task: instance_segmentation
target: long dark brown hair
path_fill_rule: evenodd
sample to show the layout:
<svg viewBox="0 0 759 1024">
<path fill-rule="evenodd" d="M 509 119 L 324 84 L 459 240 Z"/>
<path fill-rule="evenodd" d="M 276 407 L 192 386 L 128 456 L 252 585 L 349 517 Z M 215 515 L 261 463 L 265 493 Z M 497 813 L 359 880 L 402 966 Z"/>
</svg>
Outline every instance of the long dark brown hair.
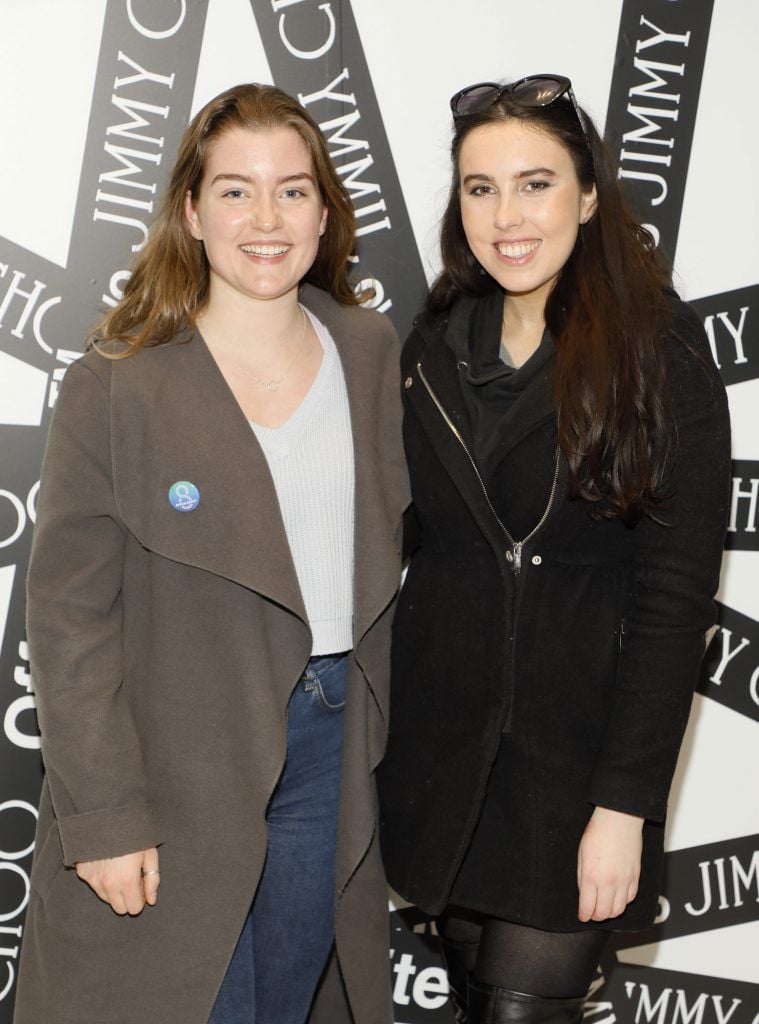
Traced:
<svg viewBox="0 0 759 1024">
<path fill-rule="evenodd" d="M 347 279 L 348 261 L 355 243 L 355 218 L 350 198 L 332 163 L 323 135 L 309 113 L 293 98 L 273 85 L 241 84 L 225 91 L 206 104 L 195 116 L 183 135 L 174 169 L 160 210 L 151 228 L 149 240 L 134 263 L 120 303 L 104 316 L 91 335 L 93 342 L 117 340 L 127 343 L 115 353 L 99 347 L 99 351 L 113 359 L 131 355 L 145 345 L 156 345 L 168 342 L 204 308 L 209 298 L 210 270 L 204 246 L 190 235 L 185 215 L 185 197 L 188 192 L 196 199 L 201 184 L 210 145 L 224 133 L 236 127 L 256 131 L 288 127 L 298 132 L 311 156 L 322 201 L 329 211 L 315 261 L 303 279 L 329 292 L 342 305 L 358 304 L 365 296 L 356 296 Z"/>
<path fill-rule="evenodd" d="M 662 348 L 663 335 L 671 326 L 666 290 L 671 287 L 671 275 L 649 232 L 634 219 L 622 194 L 611 155 L 584 110 L 585 133 L 569 99 L 562 98 L 545 107 L 521 107 L 504 94 L 491 108 L 456 119 L 452 145 L 453 179 L 441 235 L 443 269 L 429 293 L 427 308 L 434 313 L 449 308 L 458 295 L 483 295 L 500 287 L 474 260 L 463 229 L 460 204 L 459 154 L 463 141 L 474 128 L 515 119 L 554 138 L 570 153 L 583 193 L 597 187 L 597 205 L 591 219 L 580 228 L 576 244 L 547 301 L 544 318 L 556 344 L 555 394 L 558 440 L 569 466 L 569 494 L 586 501 L 592 514 L 633 523 L 646 514 L 656 518 L 655 509 L 667 496 L 667 471 L 675 440 L 665 401 L 665 366 Z"/>
</svg>

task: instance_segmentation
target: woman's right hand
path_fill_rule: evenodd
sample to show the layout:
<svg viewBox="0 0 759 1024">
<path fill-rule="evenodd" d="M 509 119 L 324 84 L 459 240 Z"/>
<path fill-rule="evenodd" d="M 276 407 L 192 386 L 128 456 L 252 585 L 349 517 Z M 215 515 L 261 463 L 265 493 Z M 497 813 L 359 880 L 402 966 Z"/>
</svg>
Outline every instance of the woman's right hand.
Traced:
<svg viewBox="0 0 759 1024">
<path fill-rule="evenodd" d="M 142 851 L 100 860 L 76 862 L 76 875 L 90 886 L 100 899 L 107 903 L 119 915 L 137 915 L 142 911 L 146 903 L 151 906 L 155 905 L 160 882 L 158 850 L 154 847 Z"/>
</svg>

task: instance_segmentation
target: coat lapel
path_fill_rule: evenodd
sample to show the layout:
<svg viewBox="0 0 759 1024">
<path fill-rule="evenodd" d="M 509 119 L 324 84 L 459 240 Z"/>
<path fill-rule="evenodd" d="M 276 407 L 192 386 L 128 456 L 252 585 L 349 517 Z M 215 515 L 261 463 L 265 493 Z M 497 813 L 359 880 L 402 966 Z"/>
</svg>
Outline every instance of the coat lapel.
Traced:
<svg viewBox="0 0 759 1024">
<path fill-rule="evenodd" d="M 145 547 L 171 559 L 202 568 L 235 581 L 286 608 L 305 622 L 307 618 L 269 466 L 258 442 L 199 333 L 194 332 L 187 341 L 148 349 L 138 357 L 115 362 L 112 374 L 114 437 L 128 437 L 130 442 L 114 453 L 114 483 L 119 509 L 128 528 Z M 354 638 L 356 644 L 393 599 L 399 584 L 397 564 L 380 553 L 397 548 L 398 524 L 410 497 L 400 441 L 400 405 L 397 393 L 397 370 L 387 360 L 385 379 L 381 379 L 383 349 L 362 333 L 362 321 L 321 291 L 305 285 L 300 300 L 329 328 L 341 360 L 348 394 L 354 447 L 356 496 L 355 521 Z M 189 481 L 200 491 L 200 502 L 193 512 L 177 512 L 169 502 L 168 491 L 178 481 Z M 386 430 L 397 430 L 398 438 L 383 436 Z"/>
<path fill-rule="evenodd" d="M 502 534 L 499 527 L 494 532 L 495 518 L 474 466 L 474 446 L 471 425 L 461 389 L 460 378 L 454 354 L 445 342 L 445 323 L 434 333 L 423 332 L 426 345 L 411 376 L 407 380 L 406 395 L 433 447 L 483 531 L 498 547 L 502 546 Z M 516 401 L 505 417 L 495 459 L 500 461 L 536 429 L 555 416 L 553 393 L 553 360 Z M 452 427 L 461 436 L 459 441 Z"/>
<path fill-rule="evenodd" d="M 291 611 L 305 622 L 306 615 L 274 486 L 265 457 L 249 425 L 200 335 L 196 331 L 184 342 L 160 346 L 114 364 L 112 375 L 113 437 L 129 439 L 113 451 L 114 486 L 118 507 L 126 526 L 146 548 L 174 561 L 191 565 L 233 580 Z M 178 481 L 192 482 L 201 498 L 194 511 L 178 512 L 169 501 L 168 490 Z"/>
<path fill-rule="evenodd" d="M 504 538 L 474 465 L 473 443 L 469 418 L 465 408 L 453 352 L 445 345 L 441 336 L 430 341 L 404 383 L 405 394 L 431 444 L 486 538 L 499 550 L 503 547 Z"/>
</svg>

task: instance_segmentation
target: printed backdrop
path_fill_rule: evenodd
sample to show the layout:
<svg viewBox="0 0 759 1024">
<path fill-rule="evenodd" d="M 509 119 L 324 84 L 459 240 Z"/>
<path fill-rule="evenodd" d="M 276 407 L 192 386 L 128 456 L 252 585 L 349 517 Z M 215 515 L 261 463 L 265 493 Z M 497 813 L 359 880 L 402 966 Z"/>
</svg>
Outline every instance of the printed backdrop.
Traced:
<svg viewBox="0 0 759 1024">
<path fill-rule="evenodd" d="M 205 100 L 239 81 L 274 82 L 299 97 L 320 124 L 355 205 L 361 245 L 353 277 L 375 285 L 374 303 L 404 334 L 438 265 L 436 230 L 448 183 L 449 94 L 468 83 L 554 70 L 571 76 L 579 100 L 605 129 L 630 197 L 677 267 L 679 288 L 703 317 L 715 360 L 728 386 L 735 433 L 732 509 L 716 627 L 712 635 L 676 780 L 668 829 L 667 867 L 658 920 L 649 933 L 620 937 L 604 957 L 585 1017 L 594 1024 L 759 1024 L 759 530 L 759 159 L 754 72 L 759 16 L 757 0 L 501 0 L 76 0 L 3 0 L 0 9 L 0 391 L 0 886 L 0 1024 L 9 1024 L 26 905 L 40 774 L 39 741 L 24 632 L 24 585 L 45 434 L 60 383 L 100 310 L 118 300 L 131 256 L 143 245 L 184 125 Z M 397 900 L 391 903 L 394 1000 L 398 1024 L 452 1021 L 433 928 L 421 913 Z"/>
</svg>

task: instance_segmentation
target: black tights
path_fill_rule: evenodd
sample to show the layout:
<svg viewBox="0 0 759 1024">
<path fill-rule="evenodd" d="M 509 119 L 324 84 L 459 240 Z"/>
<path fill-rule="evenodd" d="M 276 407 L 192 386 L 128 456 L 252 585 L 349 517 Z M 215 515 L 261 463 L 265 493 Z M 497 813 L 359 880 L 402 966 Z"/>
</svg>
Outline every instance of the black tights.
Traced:
<svg viewBox="0 0 759 1024">
<path fill-rule="evenodd" d="M 549 932 L 485 916 L 460 908 L 449 906 L 437 920 L 438 931 L 443 938 L 465 948 L 468 969 L 480 983 L 538 996 L 568 998 L 584 996 L 594 976 L 603 947 L 609 934 L 606 930 L 581 931 L 566 933 Z"/>
</svg>

